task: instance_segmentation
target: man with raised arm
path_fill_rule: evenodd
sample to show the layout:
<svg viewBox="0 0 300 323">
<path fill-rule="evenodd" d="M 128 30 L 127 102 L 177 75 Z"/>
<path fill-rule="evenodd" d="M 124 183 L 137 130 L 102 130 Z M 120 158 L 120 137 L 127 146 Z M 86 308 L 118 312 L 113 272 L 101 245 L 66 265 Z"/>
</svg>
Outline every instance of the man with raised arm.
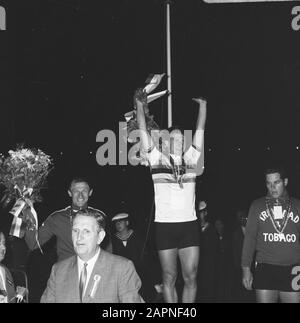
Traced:
<svg viewBox="0 0 300 323">
<path fill-rule="evenodd" d="M 141 144 L 143 152 L 147 154 L 147 158 L 150 165 L 154 187 L 155 201 L 155 220 L 156 242 L 162 269 L 163 291 L 165 302 L 170 303 L 178 303 L 178 296 L 175 286 L 177 275 L 177 256 L 180 260 L 184 284 L 182 298 L 182 302 L 191 303 L 195 301 L 197 289 L 197 273 L 199 258 L 199 234 L 195 206 L 195 192 L 196 176 L 202 173 L 198 166 L 199 157 L 203 153 L 204 129 L 206 118 L 206 99 L 198 98 L 192 99 L 199 104 L 199 109 L 196 130 L 189 147 L 183 147 L 187 143 L 182 132 L 178 127 L 169 129 L 169 136 L 162 138 L 166 145 L 162 150 L 152 135 L 147 132 L 144 109 L 147 109 L 147 94 L 140 89 L 135 92 L 135 103 L 137 111 L 137 119 L 140 131 Z"/>
</svg>

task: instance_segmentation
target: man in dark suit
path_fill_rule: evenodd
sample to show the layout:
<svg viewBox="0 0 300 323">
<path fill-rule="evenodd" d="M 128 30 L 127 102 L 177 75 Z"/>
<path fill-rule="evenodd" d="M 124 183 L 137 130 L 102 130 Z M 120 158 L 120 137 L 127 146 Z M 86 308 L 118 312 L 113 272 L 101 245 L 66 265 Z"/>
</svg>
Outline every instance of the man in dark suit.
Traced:
<svg viewBox="0 0 300 323">
<path fill-rule="evenodd" d="M 3 265 L 2 264 L 3 259 L 4 260 L 6 252 L 6 242 L 4 234 L 1 230 L 0 233 L 0 303 L 6 303 L 15 302 L 15 294 L 16 296 L 15 288 L 12 276 L 8 268 Z"/>
<path fill-rule="evenodd" d="M 109 253 L 100 248 L 100 244 L 103 240 L 105 236 L 105 220 L 102 214 L 98 212 L 88 210 L 86 211 L 78 211 L 73 220 L 72 225 L 72 239 L 74 248 L 76 255 L 55 264 L 52 269 L 51 275 L 48 281 L 48 285 L 41 298 L 41 303 L 77 303 L 81 302 L 86 303 L 140 303 L 144 301 L 139 294 L 139 290 L 141 286 L 141 281 L 135 270 L 133 263 L 129 260 Z"/>
</svg>

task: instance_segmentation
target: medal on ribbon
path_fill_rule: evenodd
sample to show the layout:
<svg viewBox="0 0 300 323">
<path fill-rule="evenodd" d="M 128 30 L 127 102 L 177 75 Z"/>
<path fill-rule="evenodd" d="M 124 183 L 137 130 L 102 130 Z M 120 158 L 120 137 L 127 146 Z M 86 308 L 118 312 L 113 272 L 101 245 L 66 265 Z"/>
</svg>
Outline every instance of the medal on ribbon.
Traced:
<svg viewBox="0 0 300 323">
<path fill-rule="evenodd" d="M 266 199 L 266 207 L 267 213 L 270 218 L 273 225 L 276 231 L 279 235 L 283 235 L 283 232 L 287 224 L 291 208 L 291 203 L 290 199 L 288 200 L 287 205 L 285 210 L 284 211 L 282 206 L 278 204 L 276 205 L 272 208 L 268 199 Z"/>
</svg>

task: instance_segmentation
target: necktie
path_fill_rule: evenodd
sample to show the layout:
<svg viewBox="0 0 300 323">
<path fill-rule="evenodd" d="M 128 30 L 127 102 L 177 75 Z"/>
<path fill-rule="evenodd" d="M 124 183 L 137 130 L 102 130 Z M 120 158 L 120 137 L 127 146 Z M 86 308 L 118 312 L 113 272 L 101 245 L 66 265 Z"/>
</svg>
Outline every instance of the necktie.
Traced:
<svg viewBox="0 0 300 323">
<path fill-rule="evenodd" d="M 85 284 L 86 286 L 87 274 L 87 265 L 89 264 L 85 263 L 84 262 L 84 267 L 82 269 L 80 277 L 79 286 L 79 291 L 81 302 L 82 302 L 84 294 Z"/>
</svg>

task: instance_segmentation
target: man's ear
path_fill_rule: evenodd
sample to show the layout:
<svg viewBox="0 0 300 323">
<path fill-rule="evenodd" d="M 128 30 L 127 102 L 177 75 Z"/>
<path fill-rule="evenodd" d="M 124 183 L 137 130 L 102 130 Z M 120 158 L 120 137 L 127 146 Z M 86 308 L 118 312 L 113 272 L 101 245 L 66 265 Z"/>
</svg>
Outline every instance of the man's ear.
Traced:
<svg viewBox="0 0 300 323">
<path fill-rule="evenodd" d="M 102 244 L 101 243 L 105 237 L 106 236 L 106 232 L 103 230 L 101 230 L 98 234 L 98 244 Z"/>
<path fill-rule="evenodd" d="M 68 190 L 68 194 L 71 198 L 72 196 L 72 194 L 70 190 Z"/>
<path fill-rule="evenodd" d="M 288 178 L 285 178 L 284 183 L 285 186 L 289 185 L 288 184 Z"/>
<path fill-rule="evenodd" d="M 89 197 L 92 195 L 93 191 L 93 189 L 91 189 L 89 193 Z"/>
</svg>

